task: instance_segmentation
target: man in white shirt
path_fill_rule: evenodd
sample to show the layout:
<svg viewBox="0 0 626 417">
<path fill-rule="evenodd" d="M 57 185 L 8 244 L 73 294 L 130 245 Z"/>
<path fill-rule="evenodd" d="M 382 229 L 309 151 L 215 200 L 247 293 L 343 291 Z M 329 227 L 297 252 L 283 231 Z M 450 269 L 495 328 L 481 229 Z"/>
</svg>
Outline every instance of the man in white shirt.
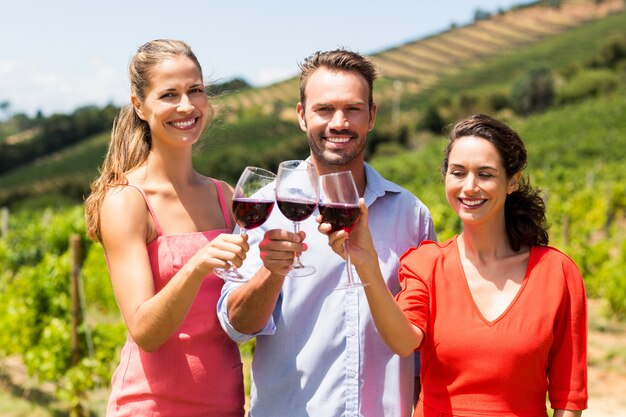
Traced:
<svg viewBox="0 0 626 417">
<path fill-rule="evenodd" d="M 410 417 L 413 407 L 415 373 L 413 357 L 401 358 L 388 349 L 377 333 L 363 291 L 358 289 L 338 291 L 333 290 L 346 281 L 346 263 L 328 247 L 327 237 L 317 231 L 316 212 L 301 224 L 301 233 L 292 233 L 292 223 L 276 209 L 264 225 L 248 232 L 251 248 L 240 272 L 252 278 L 245 284 L 225 283 L 218 306 L 218 313 L 223 329 L 237 342 L 257 337 L 252 369 L 251 417 L 300 416 L 387 416 Z M 376 71 L 372 63 L 360 55 L 346 50 L 313 53 L 301 66 L 300 101 L 296 108 L 301 128 L 307 135 L 311 152 L 309 160 L 315 165 L 319 174 L 350 170 L 369 211 L 369 224 L 380 259 L 381 268 L 391 292 L 395 295 L 400 289 L 397 274 L 400 256 L 410 247 L 419 245 L 420 241 L 436 239 L 431 217 L 427 207 L 409 192 L 386 180 L 363 160 L 368 132 L 373 129 L 376 113 L 372 92 Z M 294 252 L 302 252 L 302 263 L 315 266 L 317 273 L 306 277 L 288 277 Z"/>
</svg>

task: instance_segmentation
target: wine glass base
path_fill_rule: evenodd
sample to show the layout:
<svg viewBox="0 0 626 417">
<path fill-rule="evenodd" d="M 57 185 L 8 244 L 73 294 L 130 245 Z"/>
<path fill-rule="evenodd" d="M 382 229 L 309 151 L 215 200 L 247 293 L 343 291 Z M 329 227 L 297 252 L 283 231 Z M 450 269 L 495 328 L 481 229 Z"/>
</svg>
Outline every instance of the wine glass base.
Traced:
<svg viewBox="0 0 626 417">
<path fill-rule="evenodd" d="M 232 269 L 227 269 L 215 268 L 214 271 L 215 274 L 226 281 L 236 282 L 239 283 L 243 283 L 248 281 L 248 279 L 242 275 L 235 269 L 231 268 Z"/>
<path fill-rule="evenodd" d="M 370 283 L 366 283 L 354 282 L 349 284 L 347 283 L 334 288 L 334 290 L 345 290 L 361 288 L 366 286 Z"/>
<path fill-rule="evenodd" d="M 300 277 L 309 276 L 315 273 L 316 269 L 312 266 L 296 266 L 298 267 L 293 267 L 287 275 L 289 277 Z"/>
</svg>

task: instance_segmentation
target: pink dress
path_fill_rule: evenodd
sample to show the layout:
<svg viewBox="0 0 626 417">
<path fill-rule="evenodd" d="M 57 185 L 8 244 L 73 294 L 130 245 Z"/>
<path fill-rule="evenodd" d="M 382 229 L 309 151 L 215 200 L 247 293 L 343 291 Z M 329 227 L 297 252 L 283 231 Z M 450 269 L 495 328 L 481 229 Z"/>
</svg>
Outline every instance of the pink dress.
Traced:
<svg viewBox="0 0 626 417">
<path fill-rule="evenodd" d="M 107 417 L 120 416 L 182 417 L 233 416 L 244 416 L 244 392 L 241 359 L 237 345 L 222 330 L 216 315 L 216 305 L 224 281 L 213 274 L 205 278 L 185 320 L 175 334 L 158 349 L 150 353 L 141 350 L 129 335 L 121 353 L 121 361 L 112 378 L 112 390 L 107 409 Z M 136 188 L 142 193 L 157 229 L 158 237 L 147 245 L 156 291 L 160 291 L 197 250 L 205 245 L 220 233 L 231 233 L 228 229 L 216 230 L 176 235 L 163 235 L 159 222 L 143 190 Z M 220 183 L 213 180 L 219 195 L 222 211 L 227 227 L 230 228 L 230 219 Z"/>
</svg>

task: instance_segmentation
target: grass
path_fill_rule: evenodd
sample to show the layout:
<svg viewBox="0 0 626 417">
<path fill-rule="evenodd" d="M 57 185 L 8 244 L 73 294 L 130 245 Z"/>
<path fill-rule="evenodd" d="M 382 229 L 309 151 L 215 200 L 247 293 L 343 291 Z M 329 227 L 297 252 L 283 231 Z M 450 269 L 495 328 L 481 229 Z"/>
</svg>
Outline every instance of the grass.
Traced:
<svg viewBox="0 0 626 417">
<path fill-rule="evenodd" d="M 53 394 L 48 388 L 42 387 L 33 380 L 26 377 L 25 372 L 21 367 L 11 366 L 11 376 L 0 363 L 0 416 L 5 417 L 69 417 L 66 405 L 54 398 Z M 89 392 L 88 405 L 88 417 L 104 417 L 106 413 L 106 407 L 110 392 L 110 387 L 106 386 Z M 250 377 L 250 370 L 252 359 L 251 346 L 248 342 L 242 350 L 243 373 L 246 398 L 245 407 L 247 413 L 249 409 Z M 121 320 L 118 314 L 108 316 L 100 319 L 108 322 Z"/>
<path fill-rule="evenodd" d="M 0 415 L 8 417 L 52 417 L 56 415 L 47 408 L 24 399 L 15 396 L 10 393 L 0 389 Z"/>
</svg>

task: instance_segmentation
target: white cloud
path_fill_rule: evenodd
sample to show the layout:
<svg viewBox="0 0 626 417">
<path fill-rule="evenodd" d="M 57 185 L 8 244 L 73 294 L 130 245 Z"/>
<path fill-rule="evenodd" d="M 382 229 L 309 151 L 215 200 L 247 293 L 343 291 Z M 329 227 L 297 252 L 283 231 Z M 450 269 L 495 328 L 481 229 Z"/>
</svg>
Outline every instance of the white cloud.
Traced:
<svg viewBox="0 0 626 417">
<path fill-rule="evenodd" d="M 0 62 L 0 83 L 2 82 L 2 78 L 5 77 L 9 76 L 11 73 L 15 71 L 15 65 L 17 65 L 13 62 Z"/>
<path fill-rule="evenodd" d="M 0 100 L 6 100 L 10 102 L 12 112 L 23 112 L 33 116 L 39 109 L 47 115 L 54 113 L 69 113 L 81 106 L 90 105 L 102 106 L 112 102 L 118 105 L 128 101 L 128 90 L 126 76 L 123 70 L 118 72 L 111 66 L 100 60 L 90 60 L 85 69 L 75 65 L 71 71 L 51 66 L 44 66 L 25 61 L 17 61 L 0 63 Z"/>
<path fill-rule="evenodd" d="M 93 72 L 93 78 L 86 78 L 83 80 L 85 84 L 91 86 L 92 102 L 100 104 L 105 104 L 109 102 L 119 105 L 129 103 L 129 84 L 126 72 L 126 68 L 118 68 L 100 59 L 92 59 L 90 62 L 90 68 L 88 72 Z"/>
</svg>

